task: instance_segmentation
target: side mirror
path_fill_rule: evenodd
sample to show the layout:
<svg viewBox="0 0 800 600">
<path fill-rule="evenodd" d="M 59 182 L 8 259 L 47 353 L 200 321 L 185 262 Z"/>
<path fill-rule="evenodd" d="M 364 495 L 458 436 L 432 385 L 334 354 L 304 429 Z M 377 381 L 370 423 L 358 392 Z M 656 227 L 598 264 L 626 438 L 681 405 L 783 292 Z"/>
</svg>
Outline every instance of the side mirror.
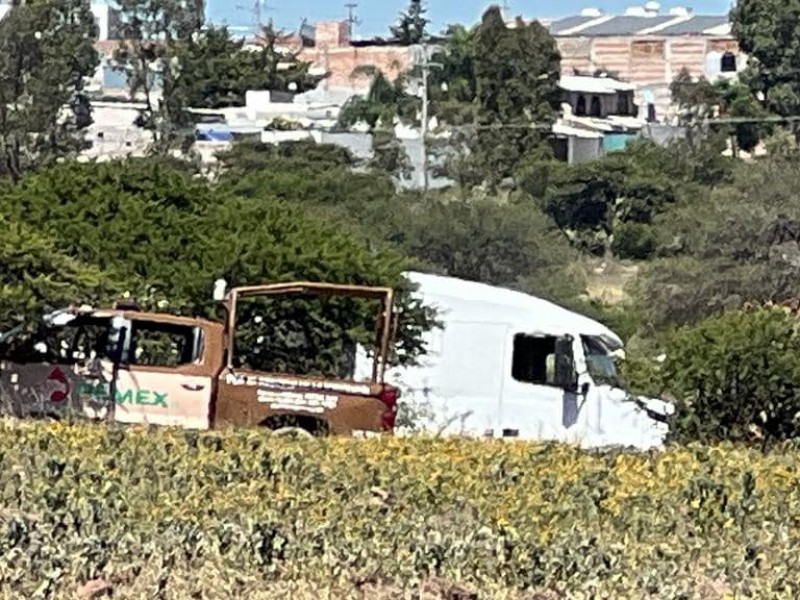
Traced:
<svg viewBox="0 0 800 600">
<path fill-rule="evenodd" d="M 566 391 L 575 393 L 578 389 L 578 377 L 574 362 L 573 347 L 573 339 L 570 335 L 556 339 L 555 348 L 555 382 L 557 386 Z"/>
</svg>

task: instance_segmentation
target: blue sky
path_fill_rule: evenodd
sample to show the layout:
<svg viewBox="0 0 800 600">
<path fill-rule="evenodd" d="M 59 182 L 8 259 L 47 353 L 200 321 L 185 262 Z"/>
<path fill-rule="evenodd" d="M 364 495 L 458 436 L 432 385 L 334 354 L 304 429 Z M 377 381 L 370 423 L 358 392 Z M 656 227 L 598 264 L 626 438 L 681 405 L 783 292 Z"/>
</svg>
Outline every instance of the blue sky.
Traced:
<svg viewBox="0 0 800 600">
<path fill-rule="evenodd" d="M 349 0 L 260 0 L 268 9 L 262 12 L 264 20 L 272 18 L 278 27 L 288 30 L 296 30 L 304 17 L 310 22 L 347 17 L 347 10 L 344 5 Z M 644 4 L 645 0 L 507 0 L 512 15 L 522 14 L 527 17 L 556 17 L 577 14 L 582 8 L 596 7 L 610 13 L 620 13 L 626 6 Z M 386 34 L 390 25 L 407 5 L 408 0 L 358 0 L 358 7 L 354 10 L 361 23 L 356 29 L 356 34 L 365 36 Z M 439 30 L 449 23 L 457 22 L 470 24 L 477 21 L 485 8 L 493 3 L 488 0 L 427 0 L 428 14 L 435 30 Z M 254 24 L 253 9 L 255 0 L 207 0 L 209 18 L 215 23 L 227 22 L 229 26 L 250 25 Z M 731 6 L 731 0 L 661 0 L 662 10 L 677 6 L 691 6 L 695 13 L 725 14 Z"/>
</svg>

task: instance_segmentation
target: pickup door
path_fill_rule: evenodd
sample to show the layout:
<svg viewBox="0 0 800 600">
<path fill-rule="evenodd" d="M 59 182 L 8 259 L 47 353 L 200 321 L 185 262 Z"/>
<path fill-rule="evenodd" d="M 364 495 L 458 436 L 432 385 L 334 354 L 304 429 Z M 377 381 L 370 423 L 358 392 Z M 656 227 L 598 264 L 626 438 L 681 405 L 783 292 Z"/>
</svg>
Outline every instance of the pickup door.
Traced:
<svg viewBox="0 0 800 600">
<path fill-rule="evenodd" d="M 170 322 L 146 317 L 138 318 L 133 316 L 123 325 L 128 331 L 119 369 L 111 379 L 115 384 L 114 390 L 108 389 L 106 397 L 114 397 L 114 420 L 121 423 L 169 426 L 197 429 L 208 429 L 210 422 L 210 410 L 215 377 L 220 365 L 219 348 L 222 330 L 200 321 Z"/>
</svg>

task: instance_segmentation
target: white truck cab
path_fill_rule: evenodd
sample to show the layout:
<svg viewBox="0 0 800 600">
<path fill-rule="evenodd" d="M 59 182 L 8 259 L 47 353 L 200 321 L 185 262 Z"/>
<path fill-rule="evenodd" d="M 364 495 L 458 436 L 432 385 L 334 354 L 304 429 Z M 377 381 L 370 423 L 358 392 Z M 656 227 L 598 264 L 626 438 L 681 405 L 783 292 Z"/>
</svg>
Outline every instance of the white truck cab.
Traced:
<svg viewBox="0 0 800 600">
<path fill-rule="evenodd" d="M 621 339 L 603 324 L 544 300 L 511 290 L 453 278 L 411 272 L 405 275 L 418 287 L 417 296 L 425 304 L 436 308 L 442 328 L 426 333 L 427 352 L 418 366 L 389 369 L 386 379 L 401 389 L 404 402 L 421 409 L 422 428 L 435 433 L 576 443 L 584 447 L 620 445 L 646 449 L 661 446 L 668 428 L 661 418 L 672 412 L 670 404 L 657 400 L 631 397 L 623 388 L 616 371 L 615 356 L 624 347 Z"/>
</svg>

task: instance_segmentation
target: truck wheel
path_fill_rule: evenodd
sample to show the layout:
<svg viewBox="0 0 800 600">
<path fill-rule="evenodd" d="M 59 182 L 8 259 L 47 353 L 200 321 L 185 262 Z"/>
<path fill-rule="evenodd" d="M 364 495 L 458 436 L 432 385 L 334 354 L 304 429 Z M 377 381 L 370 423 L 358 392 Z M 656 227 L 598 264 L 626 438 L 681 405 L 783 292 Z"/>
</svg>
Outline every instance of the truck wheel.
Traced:
<svg viewBox="0 0 800 600">
<path fill-rule="evenodd" d="M 294 435 L 294 436 L 306 438 L 313 437 L 325 437 L 328 433 L 328 426 L 326 422 L 319 419 L 308 417 L 301 417 L 289 415 L 282 415 L 272 417 L 263 422 L 262 426 L 272 430 L 273 434 L 282 437 Z"/>
</svg>

